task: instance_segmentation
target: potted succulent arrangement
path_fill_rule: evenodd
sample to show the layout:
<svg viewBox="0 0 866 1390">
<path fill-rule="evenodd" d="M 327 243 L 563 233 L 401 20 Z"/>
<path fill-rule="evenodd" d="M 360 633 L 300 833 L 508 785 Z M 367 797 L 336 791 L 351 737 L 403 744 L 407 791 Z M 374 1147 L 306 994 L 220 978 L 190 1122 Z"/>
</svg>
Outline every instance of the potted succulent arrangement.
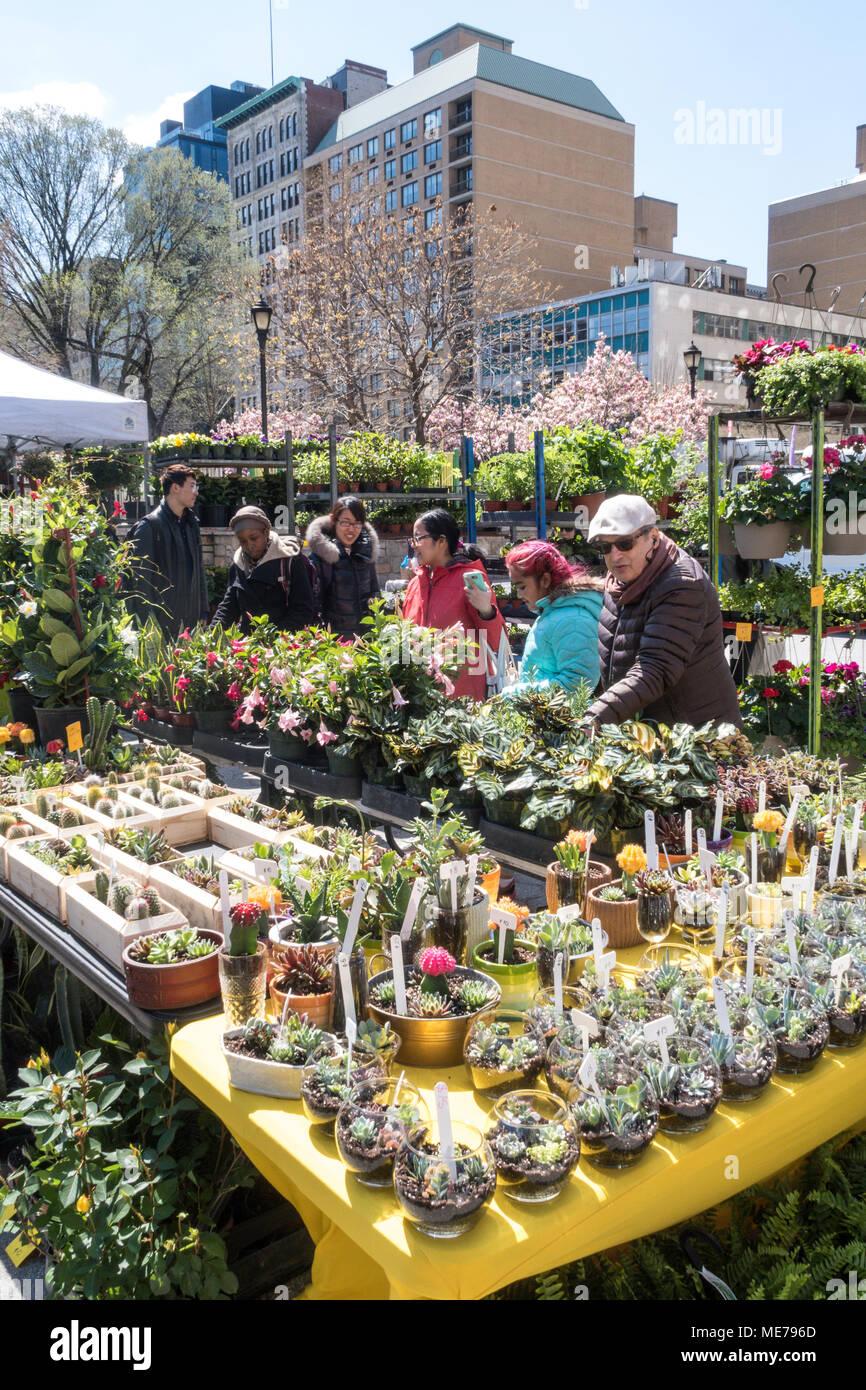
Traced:
<svg viewBox="0 0 866 1390">
<path fill-rule="evenodd" d="M 71 930 L 118 969 L 122 968 L 123 947 L 131 936 L 189 926 L 181 913 L 162 901 L 154 887 L 123 878 L 114 879 L 102 869 L 93 874 L 80 876 L 66 887 L 66 902 L 68 923 Z"/>
<path fill-rule="evenodd" d="M 230 923 L 228 941 L 221 946 L 219 954 L 219 982 L 226 1021 L 229 1028 L 245 1026 L 251 1019 L 264 1017 L 267 956 L 264 943 L 258 940 L 259 931 L 266 925 L 266 917 L 259 905 L 241 900 L 229 908 Z"/>
<path fill-rule="evenodd" d="M 530 1007 L 525 1010 L 525 1027 L 541 1034 L 547 1047 L 553 1041 L 560 1029 L 570 1023 L 572 1008 L 589 1013 L 590 997 L 581 987 L 565 986 L 562 991 L 562 1001 L 560 1006 L 557 1002 L 556 991 L 551 988 L 540 988 L 536 994 Z"/>
<path fill-rule="evenodd" d="M 621 879 L 590 889 L 587 896 L 587 916 L 599 919 L 613 949 L 620 949 L 639 944 L 642 938 L 637 926 L 637 891 L 635 887 L 635 876 L 646 868 L 646 855 L 644 849 L 636 844 L 625 844 L 616 857 L 616 861 L 621 870 Z"/>
<path fill-rule="evenodd" d="M 563 981 L 577 982 L 593 949 L 591 924 L 576 916 L 566 920 L 556 914 L 543 912 L 531 916 L 523 928 L 525 939 L 537 941 L 536 962 L 539 984 L 544 987 L 553 987 L 555 959 L 561 953 L 566 967 Z M 607 935 L 603 933 L 605 950 L 608 944 Z"/>
<path fill-rule="evenodd" d="M 306 1016 L 311 1024 L 325 1031 L 331 1026 L 333 1008 L 334 988 L 332 962 L 318 953 L 310 946 L 288 947 L 281 949 L 277 968 L 269 982 L 270 996 L 281 1016 L 287 1011 Z"/>
<path fill-rule="evenodd" d="M 455 1120 L 452 1125 L 454 1144 L 453 1171 L 443 1159 L 439 1145 L 433 1141 L 429 1127 L 423 1124 L 410 1130 L 397 1154 L 394 1165 L 394 1189 L 403 1214 L 417 1231 L 434 1238 L 452 1238 L 464 1234 L 474 1227 L 493 1195 L 496 1184 L 495 1164 L 489 1145 L 477 1128 Z"/>
<path fill-rule="evenodd" d="M 579 1082 L 571 1089 L 569 1101 L 577 1125 L 582 1156 L 595 1166 L 605 1168 L 632 1167 L 646 1153 L 658 1130 L 659 1120 L 658 1105 L 646 1080 L 621 1054 L 605 1049 L 595 1049 L 597 1058 L 596 1083 L 594 1089 Z"/>
<path fill-rule="evenodd" d="M 35 836 L 8 841 L 6 852 L 7 877 L 10 884 L 28 901 L 61 922 L 66 922 L 66 888 L 72 876 L 84 874 L 94 868 L 91 851 L 83 835 L 73 834 L 69 840 L 47 836 Z"/>
<path fill-rule="evenodd" d="M 338 1112 L 335 1128 L 335 1137 L 338 1151 L 346 1166 L 360 1184 L 374 1188 L 392 1188 L 394 1159 L 407 1134 L 422 1125 L 430 1126 L 430 1118 L 426 1105 L 417 1089 L 405 1080 L 373 1075 L 354 1084 Z"/>
<path fill-rule="evenodd" d="M 710 876 L 712 889 L 728 888 L 728 924 L 737 921 L 746 913 L 746 890 L 748 879 L 743 856 L 734 850 L 724 850 L 716 853 L 716 861 L 711 867 Z M 685 863 L 675 867 L 672 874 L 675 892 L 683 885 L 701 882 L 707 885 L 707 876 L 701 865 L 699 857 L 695 855 Z"/>
<path fill-rule="evenodd" d="M 499 1009 L 485 1012 L 474 1020 L 467 1034 L 463 1050 L 464 1061 L 470 1072 L 474 1088 L 486 1097 L 495 1098 L 517 1088 L 531 1087 L 542 1070 L 545 1060 L 545 1046 L 543 1036 L 525 1027 L 524 1014 L 513 1010 Z"/>
<path fill-rule="evenodd" d="M 640 961 L 640 973 L 636 981 L 637 988 L 646 990 L 664 1000 L 672 999 L 690 999 L 708 988 L 708 977 L 703 959 L 691 946 L 665 945 L 649 947 Z"/>
<path fill-rule="evenodd" d="M 716 927 L 721 912 L 722 889 L 707 885 L 706 877 L 696 878 L 683 882 L 675 882 L 674 922 L 680 927 L 683 939 L 687 943 L 701 946 L 715 941 Z"/>
<path fill-rule="evenodd" d="M 346 1036 L 338 1035 L 336 1049 L 328 1048 L 311 1056 L 303 1068 L 300 1089 L 300 1096 L 304 1113 L 309 1122 L 316 1126 L 328 1136 L 333 1136 L 335 1121 L 342 1105 L 348 1099 L 353 1087 L 364 1081 L 387 1078 L 378 1054 L 359 1041 L 350 1050 Z"/>
<path fill-rule="evenodd" d="M 776 1068 L 781 1073 L 797 1075 L 810 1071 L 823 1053 L 829 1037 L 829 1024 L 824 1011 L 807 991 L 779 978 L 778 969 L 766 956 L 757 958 L 751 996 L 746 994 L 743 979 L 746 967 L 745 957 L 736 957 L 726 965 L 724 973 L 730 998 L 743 1013 L 749 1012 L 776 1039 Z"/>
<path fill-rule="evenodd" d="M 866 1035 L 866 976 L 861 968 L 850 967 L 840 979 L 838 989 L 830 974 L 828 965 L 807 970 L 806 986 L 825 1013 L 829 1026 L 828 1046 L 832 1047 L 849 1048 L 859 1046 Z"/>
<path fill-rule="evenodd" d="M 642 938 L 652 943 L 657 943 L 665 939 L 669 933 L 673 914 L 671 895 L 671 880 L 669 875 L 658 870 L 646 869 L 635 875 L 635 886 L 637 894 L 637 928 Z"/>
<path fill-rule="evenodd" d="M 746 1102 L 757 1099 L 768 1085 L 776 1067 L 776 1046 L 774 1037 L 765 1024 L 754 1018 L 753 1012 L 736 1005 L 729 1008 L 731 1033 L 719 1031 L 712 1022 L 698 1024 L 695 1036 L 708 1044 L 714 1060 L 721 1069 L 724 1100 Z"/>
<path fill-rule="evenodd" d="M 146 1010 L 170 1010 L 202 1003 L 216 996 L 220 988 L 218 962 L 223 940 L 221 933 L 210 931 L 201 931 L 189 926 L 137 937 L 124 947 L 122 957 L 127 989 L 131 1002 Z"/>
<path fill-rule="evenodd" d="M 752 826 L 759 835 L 758 860 L 758 883 L 779 883 L 785 868 L 786 854 L 778 842 L 779 833 L 784 825 L 785 818 L 779 810 L 768 809 L 755 813 Z"/>
<path fill-rule="evenodd" d="M 554 846 L 555 860 L 546 867 L 546 896 L 549 910 L 554 913 L 560 907 L 576 904 L 580 906 L 582 915 L 588 915 L 586 902 L 588 891 L 602 886 L 612 880 L 611 870 L 603 863 L 590 861 L 590 851 L 594 836 L 593 832 L 570 830 L 566 836 Z"/>
<path fill-rule="evenodd" d="M 461 839 L 472 833 L 462 817 L 449 811 L 449 796 L 445 789 L 432 789 L 430 802 L 423 805 L 430 819 L 416 819 L 411 826 L 416 838 L 412 856 L 419 872 L 428 882 L 427 915 L 434 944 L 441 947 L 459 961 L 463 961 L 479 940 L 485 939 L 488 933 L 489 898 L 476 884 L 471 904 L 466 901 L 471 886 L 467 860 L 457 858 L 455 853 Z M 458 863 L 463 866 L 449 878 L 443 873 L 446 863 Z"/>
<path fill-rule="evenodd" d="M 500 1098 L 494 1106 L 486 1135 L 496 1165 L 497 1184 L 510 1199 L 523 1203 L 543 1203 L 551 1201 L 561 1194 L 579 1159 L 580 1147 L 574 1120 L 565 1101 L 541 1091 L 528 1089 L 512 1091 Z"/>
<path fill-rule="evenodd" d="M 253 1019 L 241 1028 L 228 1029 L 222 1036 L 222 1050 L 228 1066 L 230 1083 L 234 1088 L 264 1095 L 299 1099 L 302 1068 L 313 1054 L 322 1054 L 330 1046 L 336 1049 L 337 1041 L 298 1013 L 289 1012 L 278 1024 L 259 1018 Z"/>
<path fill-rule="evenodd" d="M 499 986 L 494 980 L 480 972 L 457 966 L 452 956 L 441 948 L 432 947 L 424 951 L 417 966 L 407 966 L 405 973 L 406 1013 L 397 1013 L 396 987 L 392 971 L 378 973 L 369 980 L 369 1002 L 371 1014 L 376 1021 L 389 1024 L 402 1038 L 402 1059 L 405 1064 L 444 1067 L 459 1065 L 468 1029 L 475 1015 L 498 1004 L 500 1000 Z"/>
<path fill-rule="evenodd" d="M 659 1130 L 673 1134 L 697 1133 L 706 1127 L 722 1096 L 721 1071 L 708 1046 L 692 1038 L 672 1036 L 666 1040 L 666 1057 L 662 1055 L 659 1043 L 644 1043 L 643 1054 L 636 1061 L 648 1083 L 659 1109 Z"/>
<path fill-rule="evenodd" d="M 763 928 L 777 926 L 783 922 L 785 912 L 793 908 L 793 897 L 785 892 L 778 882 L 751 884 L 746 888 L 746 899 L 749 918 L 753 926 Z"/>
</svg>

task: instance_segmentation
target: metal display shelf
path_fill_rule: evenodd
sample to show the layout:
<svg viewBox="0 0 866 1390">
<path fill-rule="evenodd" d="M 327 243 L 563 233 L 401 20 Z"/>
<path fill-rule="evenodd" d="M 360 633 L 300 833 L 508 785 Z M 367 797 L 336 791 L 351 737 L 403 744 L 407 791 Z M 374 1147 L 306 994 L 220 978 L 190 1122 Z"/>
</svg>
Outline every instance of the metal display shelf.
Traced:
<svg viewBox="0 0 866 1390">
<path fill-rule="evenodd" d="M 181 1025 L 222 1012 L 219 996 L 201 1005 L 172 1012 L 153 1012 L 142 1010 L 130 1002 L 123 976 L 96 955 L 66 927 L 35 907 L 7 885 L 0 883 L 0 911 L 94 992 L 145 1036 L 150 1037 L 162 1031 L 166 1024 L 175 1020 Z"/>
</svg>

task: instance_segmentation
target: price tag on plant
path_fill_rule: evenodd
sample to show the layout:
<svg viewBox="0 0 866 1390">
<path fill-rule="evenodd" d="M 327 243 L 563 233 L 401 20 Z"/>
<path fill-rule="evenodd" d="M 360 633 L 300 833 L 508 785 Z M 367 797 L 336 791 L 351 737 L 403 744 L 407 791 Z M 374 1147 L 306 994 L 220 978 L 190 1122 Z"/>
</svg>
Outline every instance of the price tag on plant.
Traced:
<svg viewBox="0 0 866 1390">
<path fill-rule="evenodd" d="M 276 861 L 267 859 L 253 859 L 254 875 L 262 882 L 267 882 L 278 873 L 278 865 Z"/>
<path fill-rule="evenodd" d="M 812 913 L 814 905 L 814 897 L 819 857 L 819 848 L 816 844 L 810 851 L 808 874 L 808 885 L 806 903 L 806 910 Z"/>
<path fill-rule="evenodd" d="M 309 896 L 311 892 L 311 881 L 308 879 L 301 876 L 296 876 L 294 880 L 295 886 L 298 891 L 305 896 Z"/>
<path fill-rule="evenodd" d="M 367 880 L 361 878 L 356 885 L 347 925 L 343 946 L 343 951 L 347 957 L 351 957 L 369 884 Z"/>
<path fill-rule="evenodd" d="M 479 857 L 477 853 L 470 855 L 467 861 L 468 874 L 466 890 L 464 896 L 464 906 L 469 907 L 473 905 L 475 897 L 477 876 L 477 870 Z"/>
<path fill-rule="evenodd" d="M 451 912 L 456 912 L 458 908 L 458 895 L 457 882 L 459 877 L 465 870 L 465 861 L 455 860 L 441 865 L 440 870 L 441 878 L 450 885 Z"/>
<path fill-rule="evenodd" d="M 406 998 L 405 977 L 402 950 L 402 943 L 400 937 L 395 934 L 391 938 L 392 975 L 395 987 L 395 1012 L 401 1016 L 405 1016 L 407 1012 Z"/>
<path fill-rule="evenodd" d="M 720 790 L 716 795 L 714 824 L 713 833 L 713 839 L 716 843 L 722 839 L 722 828 L 724 801 L 723 794 Z"/>
<path fill-rule="evenodd" d="M 491 907 L 489 914 L 489 921 L 498 927 L 504 927 L 511 930 L 516 930 L 517 926 L 517 915 L 497 907 Z"/>
<path fill-rule="evenodd" d="M 658 850 L 655 831 L 655 819 L 653 811 L 646 811 L 645 816 L 645 839 L 648 870 L 658 870 Z"/>
<path fill-rule="evenodd" d="M 751 640 L 753 627 L 752 623 L 738 622 L 735 629 L 735 637 L 737 641 L 743 642 L 747 642 Z"/>
<path fill-rule="evenodd" d="M 823 586 L 814 586 L 810 588 L 810 607 L 824 607 L 825 588 Z"/>
<path fill-rule="evenodd" d="M 835 1003 L 838 1005 L 840 999 L 843 982 L 843 976 L 851 966 L 853 957 L 850 952 L 837 958 L 831 963 L 830 972 L 835 984 Z"/>
<path fill-rule="evenodd" d="M 577 903 L 558 908 L 555 915 L 561 922 L 566 923 L 576 920 L 582 917 L 582 904 Z"/>
<path fill-rule="evenodd" d="M 714 1003 L 720 1031 L 730 1037 L 731 1033 L 731 1028 L 727 1002 L 723 986 L 716 976 L 713 980 L 713 991 Z"/>
<path fill-rule="evenodd" d="M 111 901 L 111 892 L 116 875 L 116 858 L 112 853 L 109 863 L 109 880 L 107 894 L 107 901 Z"/>
<path fill-rule="evenodd" d="M 779 845 L 782 850 L 786 850 L 788 842 L 796 817 L 797 812 L 800 802 L 800 795 L 794 795 L 779 840 Z"/>
<path fill-rule="evenodd" d="M 427 881 L 422 878 L 417 878 L 414 883 L 401 928 L 400 937 L 407 941 L 415 925 L 420 904 L 427 889 Z"/>
<path fill-rule="evenodd" d="M 829 870 L 829 880 L 830 886 L 834 883 L 838 875 L 839 861 L 841 853 L 842 840 L 844 831 L 844 815 L 841 811 L 836 818 Z"/>
<path fill-rule="evenodd" d="M 440 1160 L 447 1165 L 452 1182 L 456 1182 L 457 1174 L 455 1149 L 447 1086 L 444 1082 L 437 1082 L 434 1088 L 434 1094 L 436 1107 L 439 1136 L 439 1148 Z"/>
<path fill-rule="evenodd" d="M 701 827 L 699 827 L 696 832 L 696 837 L 698 854 L 700 857 L 702 850 L 705 855 L 707 852 L 706 831 Z"/>
<path fill-rule="evenodd" d="M 75 752 L 79 750 L 83 747 L 83 742 L 82 727 L 80 722 L 76 722 L 66 726 L 67 747 L 70 752 Z"/>
<path fill-rule="evenodd" d="M 786 911 L 785 918 L 785 933 L 787 946 L 791 963 L 795 969 L 799 969 L 799 960 L 796 942 L 796 935 L 794 923 L 791 913 Z"/>
<path fill-rule="evenodd" d="M 588 1050 L 579 1068 L 578 1075 L 581 1085 L 587 1090 L 591 1090 L 600 1098 L 601 1094 L 597 1079 L 598 1060 L 596 1054 Z"/>
<path fill-rule="evenodd" d="M 767 787 L 766 780 L 761 780 L 759 783 L 758 796 L 758 811 L 763 812 L 766 808 L 766 797 Z"/>
<path fill-rule="evenodd" d="M 554 959 L 553 972 L 555 1009 L 560 1014 L 563 1010 L 563 976 L 564 960 L 563 955 L 560 951 Z"/>
<path fill-rule="evenodd" d="M 747 942 L 747 961 L 745 983 L 745 992 L 747 997 L 751 997 L 753 992 L 756 949 L 756 937 L 754 927 L 748 927 L 746 930 Z"/>
<path fill-rule="evenodd" d="M 346 1030 L 348 1034 L 350 1022 L 354 1030 L 356 1024 L 356 1016 L 348 956 L 342 951 L 337 958 L 338 971 L 346 1019 Z"/>
<path fill-rule="evenodd" d="M 714 957 L 720 962 L 724 957 L 724 947 L 728 913 L 729 885 L 725 884 L 721 889 L 719 910 L 716 925 L 716 931 L 714 949 Z"/>
<path fill-rule="evenodd" d="M 751 886 L 758 884 L 758 857 L 757 834 L 753 831 L 750 836 Z"/>
<path fill-rule="evenodd" d="M 598 1022 L 593 1016 L 575 1008 L 571 1008 L 569 1016 L 572 1024 L 581 1033 L 582 1050 L 585 1056 L 588 1052 L 591 1038 L 599 1037 L 600 1027 Z"/>
<path fill-rule="evenodd" d="M 686 854 L 691 855 L 693 850 L 693 814 L 690 808 L 685 811 L 684 824 Z"/>
<path fill-rule="evenodd" d="M 602 989 L 604 993 L 608 992 L 610 985 L 610 976 L 612 971 L 616 964 L 616 951 L 610 951 L 601 956 L 598 963 L 599 977 Z"/>
<path fill-rule="evenodd" d="M 219 883 L 221 911 L 224 935 L 228 937 L 231 925 L 229 912 L 230 906 L 229 900 L 228 873 L 223 869 L 219 871 Z"/>
<path fill-rule="evenodd" d="M 657 1041 L 662 1061 L 665 1065 L 669 1065 L 670 1059 L 666 1039 L 675 1033 L 675 1021 L 673 1017 L 667 1015 L 647 1022 L 644 1026 L 644 1035 L 649 1044 Z"/>
<path fill-rule="evenodd" d="M 362 866 L 361 861 L 355 854 L 349 856 L 348 866 L 350 872 L 357 872 L 361 870 Z"/>
</svg>

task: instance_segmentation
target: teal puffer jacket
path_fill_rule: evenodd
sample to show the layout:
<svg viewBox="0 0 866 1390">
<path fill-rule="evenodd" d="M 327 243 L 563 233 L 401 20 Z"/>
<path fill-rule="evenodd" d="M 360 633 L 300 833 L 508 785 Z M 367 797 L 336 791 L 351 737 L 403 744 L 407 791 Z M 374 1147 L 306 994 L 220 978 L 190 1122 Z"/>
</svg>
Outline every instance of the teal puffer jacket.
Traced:
<svg viewBox="0 0 866 1390">
<path fill-rule="evenodd" d="M 603 600 L 601 592 L 589 589 L 538 600 L 537 607 L 538 616 L 528 634 L 516 689 L 532 687 L 540 690 L 554 683 L 573 691 L 583 679 L 593 691 L 599 679 L 598 629 Z"/>
</svg>

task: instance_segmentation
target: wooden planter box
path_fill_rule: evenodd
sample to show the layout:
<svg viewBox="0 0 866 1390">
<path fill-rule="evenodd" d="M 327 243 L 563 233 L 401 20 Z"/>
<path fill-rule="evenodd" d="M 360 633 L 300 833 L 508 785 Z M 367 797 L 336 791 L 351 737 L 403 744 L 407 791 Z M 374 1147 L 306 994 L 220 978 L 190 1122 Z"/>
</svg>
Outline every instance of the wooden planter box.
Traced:
<svg viewBox="0 0 866 1390">
<path fill-rule="evenodd" d="M 42 818 L 26 805 L 20 807 L 16 813 L 20 819 L 30 825 L 41 834 L 47 834 L 54 837 L 67 839 L 76 834 L 91 835 L 96 827 L 96 818 L 91 816 L 89 808 L 70 797 L 65 799 L 65 803 L 85 817 L 84 824 L 62 828 Z M 64 798 L 58 798 L 57 805 L 64 805 Z"/>
<path fill-rule="evenodd" d="M 15 845 L 19 846 L 26 842 L 29 837 L 14 837 L 10 839 L 4 836 L 0 836 L 0 876 L 4 880 L 8 879 L 7 862 L 7 849 Z"/>
<path fill-rule="evenodd" d="M 278 845 L 285 843 L 293 838 L 292 831 L 274 831 L 262 824 L 227 811 L 223 805 L 210 801 L 204 803 L 207 808 L 208 837 L 229 848 L 246 846 L 257 842 Z M 235 792 L 231 799 L 238 797 Z"/>
<path fill-rule="evenodd" d="M 186 920 L 179 911 L 163 903 L 165 911 L 158 916 L 134 921 L 127 921 L 101 902 L 94 894 L 95 875 L 89 874 L 69 880 L 66 892 L 67 921 L 71 930 L 118 971 L 123 970 L 122 953 L 125 945 L 138 936 L 162 930 L 187 926 Z"/>
<path fill-rule="evenodd" d="M 53 836 L 35 836 L 30 840 L 7 842 L 6 858 L 8 883 L 35 907 L 44 911 L 61 923 L 66 923 L 66 889 L 78 876 L 67 876 L 44 864 L 20 847 L 36 840 L 57 838 Z"/>
<path fill-rule="evenodd" d="M 97 828 L 104 831 L 119 826 L 138 828 L 155 828 L 159 813 L 156 808 L 147 806 L 126 795 L 121 790 L 117 801 L 130 813 L 122 819 L 113 819 L 92 808 L 85 808 L 91 832 Z"/>
<path fill-rule="evenodd" d="M 157 825 L 163 832 L 168 843 L 173 846 L 182 846 L 206 840 L 208 836 L 208 803 L 193 794 L 178 791 L 176 794 L 183 804 L 176 808 L 157 810 Z"/>
<path fill-rule="evenodd" d="M 321 848 L 302 841 L 289 840 L 274 846 L 273 862 L 277 862 L 279 852 L 283 849 L 291 850 L 290 858 L 292 861 L 303 860 L 310 862 L 318 862 L 331 857 L 329 852 Z M 256 881 L 260 881 L 256 865 L 262 861 L 244 858 L 241 853 L 230 850 L 220 858 L 220 866 L 226 869 L 230 876 L 247 878 Z"/>
<path fill-rule="evenodd" d="M 219 892 L 212 894 L 170 872 L 168 863 L 149 866 L 149 882 L 157 891 L 161 899 L 182 913 L 191 926 L 200 931 L 205 930 L 222 932 L 222 914 Z M 187 857 L 182 855 L 178 859 Z"/>
</svg>

